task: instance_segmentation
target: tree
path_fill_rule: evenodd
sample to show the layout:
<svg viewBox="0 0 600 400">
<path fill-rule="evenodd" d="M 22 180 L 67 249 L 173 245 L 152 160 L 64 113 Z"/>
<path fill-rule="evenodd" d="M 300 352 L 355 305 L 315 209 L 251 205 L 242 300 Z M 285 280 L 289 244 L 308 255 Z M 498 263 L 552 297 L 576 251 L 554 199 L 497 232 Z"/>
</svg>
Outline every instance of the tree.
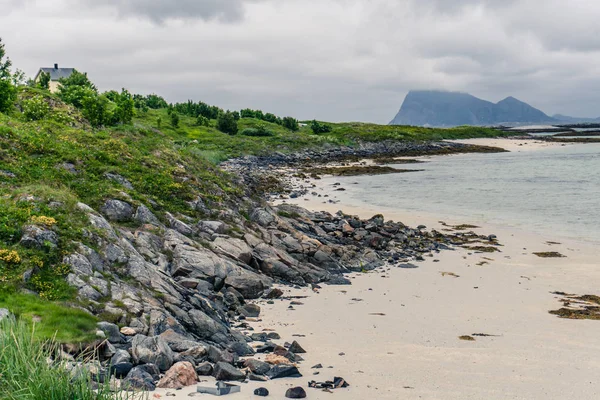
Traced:
<svg viewBox="0 0 600 400">
<path fill-rule="evenodd" d="M 161 127 L 162 119 L 163 118 L 159 117 L 157 119 L 157 128 L 160 129 Z"/>
<path fill-rule="evenodd" d="M 313 120 L 310 126 L 314 134 L 318 134 L 331 132 L 332 131 L 332 127 L 330 125 L 322 124 L 315 120 Z"/>
<path fill-rule="evenodd" d="M 60 85 L 59 87 L 58 96 L 65 102 L 79 108 L 83 108 L 83 101 L 86 97 L 93 96 L 98 94 L 97 89 L 88 78 L 86 73 L 81 73 L 75 70 L 70 76 L 59 80 Z"/>
<path fill-rule="evenodd" d="M 118 92 L 115 100 L 112 101 L 116 103 L 115 117 L 118 123 L 125 124 L 130 124 L 133 118 L 134 112 L 134 103 L 133 98 L 129 91 L 123 88 L 120 94 Z"/>
<path fill-rule="evenodd" d="M 41 95 L 36 95 L 29 99 L 23 101 L 23 114 L 26 120 L 31 121 L 40 120 L 45 118 L 50 112 L 50 108 L 48 104 Z"/>
<path fill-rule="evenodd" d="M 207 118 L 202 115 L 198 115 L 197 119 L 196 120 L 196 125 L 198 126 L 202 126 L 209 127 L 210 123 L 209 119 Z"/>
<path fill-rule="evenodd" d="M 162 97 L 155 94 L 151 94 L 146 96 L 145 100 L 146 104 L 149 108 L 154 109 L 166 108 L 168 105 L 166 101 Z"/>
<path fill-rule="evenodd" d="M 175 128 L 177 128 L 179 124 L 179 116 L 177 112 L 173 111 L 172 111 L 170 115 L 171 117 L 171 125 Z"/>
<path fill-rule="evenodd" d="M 232 113 L 235 120 L 238 121 L 239 121 L 241 117 L 239 112 L 237 111 L 233 111 Z"/>
<path fill-rule="evenodd" d="M 234 135 L 238 133 L 238 126 L 234 116 L 232 112 L 228 111 L 223 113 L 218 117 L 217 122 L 217 129 L 222 132 L 230 135 Z"/>
<path fill-rule="evenodd" d="M 282 126 L 292 131 L 297 131 L 299 130 L 299 126 L 298 122 L 295 118 L 289 117 L 284 117 L 282 120 Z"/>
<path fill-rule="evenodd" d="M 11 109 L 16 98 L 16 89 L 11 80 L 11 75 L 10 68 L 12 64 L 11 60 L 7 56 L 5 59 L 5 52 L 4 45 L 0 37 L 0 112 L 6 112 Z"/>
<path fill-rule="evenodd" d="M 45 72 L 41 72 L 39 77 L 39 81 L 38 86 L 42 89 L 49 90 L 49 87 L 51 78 L 49 73 Z"/>
<path fill-rule="evenodd" d="M 89 95 L 82 100 L 82 114 L 92 126 L 97 127 L 102 126 L 111 122 L 111 117 L 108 108 L 110 101 L 106 95 Z"/>
</svg>

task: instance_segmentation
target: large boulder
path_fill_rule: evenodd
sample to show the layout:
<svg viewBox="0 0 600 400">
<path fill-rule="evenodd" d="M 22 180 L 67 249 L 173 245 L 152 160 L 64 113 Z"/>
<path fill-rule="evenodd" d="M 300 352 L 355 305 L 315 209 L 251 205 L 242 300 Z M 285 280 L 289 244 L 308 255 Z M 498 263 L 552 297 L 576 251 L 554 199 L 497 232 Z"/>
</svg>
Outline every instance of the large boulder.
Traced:
<svg viewBox="0 0 600 400">
<path fill-rule="evenodd" d="M 158 382 L 157 387 L 161 388 L 178 389 L 196 384 L 198 382 L 198 378 L 193 366 L 190 362 L 178 362 L 171 367 L 165 374 L 163 378 Z"/>
<path fill-rule="evenodd" d="M 104 332 L 109 342 L 117 344 L 124 343 L 125 341 L 122 336 L 119 328 L 117 325 L 107 322 L 99 322 L 97 325 L 100 330 Z"/>
<path fill-rule="evenodd" d="M 217 380 L 222 381 L 243 381 L 246 379 L 246 375 L 241 371 L 230 364 L 223 362 L 218 362 L 214 368 L 213 375 Z"/>
<path fill-rule="evenodd" d="M 271 213 L 265 209 L 259 208 L 253 211 L 250 216 L 252 221 L 253 221 L 264 227 L 266 227 L 272 223 L 275 222 L 275 218 L 272 213 Z"/>
<path fill-rule="evenodd" d="M 157 217 L 144 205 L 140 205 L 137 209 L 134 216 L 134 220 L 141 224 L 151 224 L 156 226 L 160 226 L 161 224 Z"/>
<path fill-rule="evenodd" d="M 47 247 L 57 247 L 59 238 L 57 234 L 51 230 L 41 227 L 33 225 L 28 225 L 23 228 L 23 233 L 21 238 L 20 243 L 23 247 L 41 249 Z"/>
<path fill-rule="evenodd" d="M 272 367 L 271 365 L 265 362 L 255 359 L 248 359 L 244 361 L 244 366 L 245 368 L 249 368 L 253 373 L 261 375 L 265 375 Z"/>
<path fill-rule="evenodd" d="M 132 341 L 132 346 L 131 350 L 133 359 L 136 364 L 145 364 L 150 363 L 154 364 L 162 371 L 166 371 L 173 365 L 174 354 L 164 339 L 160 337 L 147 337 L 143 335 L 136 335 Z"/>
<path fill-rule="evenodd" d="M 107 200 L 101 209 L 102 212 L 109 220 L 117 222 L 124 222 L 131 221 L 133 217 L 134 211 L 133 207 L 128 203 L 120 200 L 112 199 L 111 200 Z"/>
<path fill-rule="evenodd" d="M 252 259 L 252 250 L 248 244 L 242 240 L 234 238 L 228 238 L 218 237 L 212 242 L 211 247 L 218 253 L 220 253 L 242 262 L 246 264 L 250 263 Z"/>
<path fill-rule="evenodd" d="M 123 379 L 121 387 L 126 390 L 133 390 L 154 391 L 156 387 L 155 386 L 153 377 L 147 372 L 142 368 L 136 366 L 128 373 L 125 379 Z"/>
</svg>

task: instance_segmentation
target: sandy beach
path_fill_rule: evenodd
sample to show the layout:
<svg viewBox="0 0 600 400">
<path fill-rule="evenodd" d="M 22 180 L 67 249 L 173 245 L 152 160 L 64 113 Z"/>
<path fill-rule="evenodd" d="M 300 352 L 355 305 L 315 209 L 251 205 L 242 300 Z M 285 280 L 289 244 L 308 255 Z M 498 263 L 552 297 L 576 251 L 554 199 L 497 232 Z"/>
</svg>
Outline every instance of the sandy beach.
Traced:
<svg viewBox="0 0 600 400">
<path fill-rule="evenodd" d="M 537 235 L 513 228 L 487 225 L 473 230 L 480 234 L 495 234 L 502 245 L 500 253 L 481 253 L 460 249 L 434 254 L 415 264 L 419 268 L 407 269 L 386 267 L 372 272 L 351 274 L 352 286 L 324 286 L 316 293 L 309 288 L 296 289 L 281 287 L 287 296 L 307 296 L 299 300 L 303 304 L 290 307 L 290 300 L 275 300 L 274 305 L 259 300 L 262 311 L 260 320 L 252 324 L 256 332 L 273 329 L 283 337 L 280 342 L 296 340 L 308 351 L 299 367 L 303 377 L 242 384 L 242 393 L 226 396 L 235 399 L 251 399 L 255 388 L 267 387 L 273 398 L 284 398 L 285 390 L 292 386 L 304 386 L 310 399 L 592 399 L 600 397 L 600 382 L 597 378 L 600 367 L 600 321 L 562 319 L 548 313 L 563 306 L 556 291 L 580 295 L 597 294 L 600 275 L 596 249 L 593 245 L 564 239 L 551 232 L 545 235 Z M 469 220 L 455 220 L 443 213 L 408 215 L 399 210 L 378 210 L 346 204 L 342 194 L 337 194 L 340 204 L 322 203 L 323 199 L 295 199 L 296 203 L 306 208 L 333 211 L 341 210 L 367 218 L 380 211 L 385 217 L 414 226 L 424 224 L 429 229 L 445 229 L 440 220 L 448 224 L 477 223 Z M 330 381 L 335 376 L 343 377 L 352 386 L 329 393 L 306 387 L 309 380 Z M 520 141 L 491 140 L 484 144 L 532 150 L 544 147 L 536 142 L 519 147 Z M 195 391 L 195 386 L 180 391 L 158 390 L 157 395 L 174 394 L 182 400 Z M 565 258 L 539 258 L 533 252 L 560 252 Z M 200 384 L 210 386 L 215 382 L 210 379 Z M 476 340 L 470 341 L 458 339 L 466 335 Z M 324 369 L 310 368 L 320 362 Z M 194 397 L 212 397 L 198 394 Z"/>
</svg>

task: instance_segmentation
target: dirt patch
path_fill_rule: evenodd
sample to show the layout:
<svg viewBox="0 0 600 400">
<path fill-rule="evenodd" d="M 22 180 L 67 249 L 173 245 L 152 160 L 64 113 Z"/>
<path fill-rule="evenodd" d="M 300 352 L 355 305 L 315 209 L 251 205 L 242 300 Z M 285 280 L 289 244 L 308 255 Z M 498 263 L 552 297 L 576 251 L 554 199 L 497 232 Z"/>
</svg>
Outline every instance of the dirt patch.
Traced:
<svg viewBox="0 0 600 400">
<path fill-rule="evenodd" d="M 463 246 L 464 248 L 469 250 L 487 253 L 499 252 L 501 251 L 497 248 L 492 246 Z"/>
<path fill-rule="evenodd" d="M 459 339 L 465 341 L 475 341 L 476 339 L 471 336 L 467 335 L 462 335 L 464 336 L 459 336 Z"/>
</svg>

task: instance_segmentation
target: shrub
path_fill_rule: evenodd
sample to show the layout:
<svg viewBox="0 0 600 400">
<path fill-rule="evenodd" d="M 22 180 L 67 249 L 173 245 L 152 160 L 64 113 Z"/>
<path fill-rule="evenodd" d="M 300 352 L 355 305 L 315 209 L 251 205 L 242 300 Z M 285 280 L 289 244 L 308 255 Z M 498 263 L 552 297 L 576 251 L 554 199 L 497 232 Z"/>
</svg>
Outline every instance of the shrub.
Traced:
<svg viewBox="0 0 600 400">
<path fill-rule="evenodd" d="M 37 95 L 29 99 L 23 101 L 23 113 L 26 120 L 31 121 L 35 121 L 43 119 L 48 116 L 50 111 L 50 107 L 41 95 Z"/>
<path fill-rule="evenodd" d="M 255 128 L 247 128 L 242 131 L 241 134 L 245 136 L 258 137 L 265 137 L 272 136 L 274 135 L 272 131 L 268 130 L 265 125 L 260 125 Z"/>
<path fill-rule="evenodd" d="M 5 53 L 4 46 L 0 37 L 0 112 L 7 112 L 11 109 L 16 97 L 16 89 L 11 80 L 10 68 L 12 64 L 10 59 L 5 57 Z"/>
<path fill-rule="evenodd" d="M 328 133 L 332 131 L 332 127 L 330 125 L 324 124 L 321 123 L 315 120 L 313 120 L 310 126 L 314 134 Z"/>
<path fill-rule="evenodd" d="M 108 111 L 109 100 L 106 96 L 102 95 L 99 96 L 92 92 L 89 92 L 88 95 L 81 100 L 82 108 L 82 114 L 89 122 L 92 126 L 96 127 L 104 125 L 111 121 L 110 114 Z"/>
<path fill-rule="evenodd" d="M 179 117 L 177 113 L 177 112 L 172 111 L 170 115 L 171 121 L 171 125 L 175 128 L 177 128 L 179 124 Z"/>
<path fill-rule="evenodd" d="M 230 135 L 234 135 L 238 133 L 238 126 L 234 116 L 230 111 L 226 111 L 228 112 L 223 113 L 218 117 L 217 122 L 217 129 L 222 132 Z"/>
<path fill-rule="evenodd" d="M 282 121 L 282 126 L 292 131 L 297 131 L 299 130 L 299 126 L 298 122 L 295 118 L 289 117 L 284 117 Z"/>
<path fill-rule="evenodd" d="M 210 120 L 206 117 L 202 115 L 198 115 L 197 119 L 196 120 L 196 125 L 198 126 L 202 126 L 209 127 L 210 123 Z"/>
</svg>

